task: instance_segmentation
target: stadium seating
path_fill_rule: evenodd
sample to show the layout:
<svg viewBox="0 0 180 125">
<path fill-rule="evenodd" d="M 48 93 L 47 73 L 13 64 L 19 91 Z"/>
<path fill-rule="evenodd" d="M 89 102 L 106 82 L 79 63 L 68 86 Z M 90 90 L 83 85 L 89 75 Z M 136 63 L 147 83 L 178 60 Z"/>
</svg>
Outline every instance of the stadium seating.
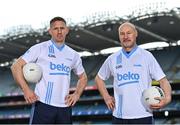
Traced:
<svg viewBox="0 0 180 125">
<path fill-rule="evenodd" d="M 83 63 L 89 79 L 88 82 L 88 86 L 85 91 L 81 97 L 79 102 L 73 108 L 72 112 L 74 123 L 90 123 L 111 123 L 111 116 L 112 112 L 107 108 L 94 83 L 94 78 L 102 64 L 109 55 L 97 55 L 99 56 L 82 57 Z M 166 107 L 160 110 L 154 111 L 155 121 L 156 124 L 170 123 L 176 123 L 180 122 L 178 118 L 180 115 L 180 82 L 177 80 L 180 80 L 180 72 L 179 68 L 180 64 L 180 49 L 179 45 L 178 47 L 166 48 L 163 50 L 157 50 L 151 51 L 160 64 L 163 68 L 167 76 L 171 81 L 171 83 L 173 90 L 172 95 L 173 93 L 173 101 Z M 30 116 L 31 106 L 26 104 L 24 100 L 22 92 L 13 79 L 9 68 L 2 69 L 1 67 L 0 72 L 0 123 L 22 123 L 27 124 Z M 109 93 L 113 94 L 112 84 L 113 80 L 111 77 L 110 79 L 106 81 L 107 86 Z M 74 91 L 74 87 L 76 86 L 77 78 L 74 74 L 72 74 L 71 85 L 71 92 Z M 164 115 L 167 110 L 169 112 L 168 117 Z M 30 84 L 33 89 L 35 84 Z M 175 79 L 177 83 L 173 83 Z M 171 119 L 173 116 L 173 120 Z"/>
</svg>

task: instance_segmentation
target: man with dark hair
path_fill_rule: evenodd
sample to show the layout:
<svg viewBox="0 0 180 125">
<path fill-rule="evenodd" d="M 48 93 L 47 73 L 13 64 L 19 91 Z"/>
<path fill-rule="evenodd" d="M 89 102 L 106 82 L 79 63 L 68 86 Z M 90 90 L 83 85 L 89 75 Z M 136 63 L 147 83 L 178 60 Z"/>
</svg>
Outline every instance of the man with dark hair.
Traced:
<svg viewBox="0 0 180 125">
<path fill-rule="evenodd" d="M 13 64 L 11 68 L 13 76 L 16 81 L 21 88 L 24 94 L 24 97 L 27 103 L 33 104 L 31 116 L 30 120 L 30 124 L 61 124 L 59 123 L 68 124 L 72 124 L 72 111 L 71 106 L 74 106 L 79 99 L 84 89 L 87 84 L 87 77 L 84 69 L 82 65 L 82 61 L 79 54 L 74 50 L 65 44 L 65 38 L 69 31 L 68 27 L 66 26 L 66 22 L 63 18 L 59 17 L 54 17 L 50 22 L 49 34 L 51 35 L 51 39 L 47 41 L 37 44 L 33 46 Z M 42 79 L 36 84 L 35 91 L 32 91 L 25 80 L 23 76 L 22 68 L 25 64 L 30 62 L 34 62 L 41 66 L 43 73 Z M 73 94 L 69 94 L 71 70 L 78 76 L 79 80 L 78 80 L 76 89 Z"/>
<path fill-rule="evenodd" d="M 108 57 L 100 69 L 95 79 L 98 88 L 105 101 L 107 107 L 113 111 L 112 123 L 117 124 L 153 124 L 153 115 L 151 111 L 147 110 L 141 101 L 142 94 L 144 90 L 150 87 L 153 79 L 159 81 L 160 86 L 163 90 L 165 94 L 165 98 L 157 98 L 160 102 L 156 104 L 150 106 L 151 109 L 159 109 L 167 105 L 171 100 L 171 87 L 165 75 L 160 66 L 154 57 L 151 53 L 143 49 L 138 47 L 136 43 L 136 39 L 138 35 L 138 33 L 135 27 L 132 23 L 126 22 L 119 27 L 119 38 L 121 43 L 122 49 Z M 105 86 L 104 80 L 107 80 L 111 75 L 114 79 L 113 83 L 114 93 L 114 97 L 110 96 Z"/>
<path fill-rule="evenodd" d="M 53 17 L 55 18 L 51 19 L 50 23 L 50 27 L 54 22 L 58 21 L 61 21 L 65 23 L 66 25 L 66 22 L 64 18 L 60 17 Z"/>
</svg>

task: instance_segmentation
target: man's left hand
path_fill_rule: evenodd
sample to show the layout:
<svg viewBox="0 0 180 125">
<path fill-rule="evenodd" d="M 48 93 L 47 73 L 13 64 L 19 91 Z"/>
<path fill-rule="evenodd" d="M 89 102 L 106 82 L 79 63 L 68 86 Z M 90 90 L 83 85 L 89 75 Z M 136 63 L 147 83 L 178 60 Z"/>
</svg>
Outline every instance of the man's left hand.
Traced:
<svg viewBox="0 0 180 125">
<path fill-rule="evenodd" d="M 74 106 L 77 101 L 79 100 L 80 96 L 78 94 L 74 93 L 72 94 L 70 94 L 65 97 L 65 104 L 69 106 Z"/>
</svg>

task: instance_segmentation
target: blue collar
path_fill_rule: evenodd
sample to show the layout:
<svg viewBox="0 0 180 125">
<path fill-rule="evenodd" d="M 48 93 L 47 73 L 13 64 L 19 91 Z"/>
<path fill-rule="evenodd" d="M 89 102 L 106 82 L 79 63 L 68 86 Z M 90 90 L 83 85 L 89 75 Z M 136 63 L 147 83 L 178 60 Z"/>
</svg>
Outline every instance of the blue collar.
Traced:
<svg viewBox="0 0 180 125">
<path fill-rule="evenodd" d="M 65 46 L 64 42 L 62 45 L 57 45 L 55 41 L 52 39 L 51 40 L 51 41 L 56 48 L 60 51 L 62 51 Z"/>
<path fill-rule="evenodd" d="M 128 54 L 122 47 L 122 53 L 128 58 L 136 51 L 138 47 L 137 48 L 137 44 Z"/>
</svg>

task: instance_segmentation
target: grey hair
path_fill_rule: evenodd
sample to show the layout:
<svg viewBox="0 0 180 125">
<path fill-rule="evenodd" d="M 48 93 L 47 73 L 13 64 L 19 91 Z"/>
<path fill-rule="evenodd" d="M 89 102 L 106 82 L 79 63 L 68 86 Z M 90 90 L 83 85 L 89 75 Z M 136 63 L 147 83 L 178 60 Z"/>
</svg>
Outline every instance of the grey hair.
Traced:
<svg viewBox="0 0 180 125">
<path fill-rule="evenodd" d="M 123 26 L 127 25 L 134 29 L 134 31 L 138 32 L 137 31 L 135 25 L 129 22 L 124 22 L 126 23 L 121 24 L 118 29 L 119 32 Z"/>
</svg>

